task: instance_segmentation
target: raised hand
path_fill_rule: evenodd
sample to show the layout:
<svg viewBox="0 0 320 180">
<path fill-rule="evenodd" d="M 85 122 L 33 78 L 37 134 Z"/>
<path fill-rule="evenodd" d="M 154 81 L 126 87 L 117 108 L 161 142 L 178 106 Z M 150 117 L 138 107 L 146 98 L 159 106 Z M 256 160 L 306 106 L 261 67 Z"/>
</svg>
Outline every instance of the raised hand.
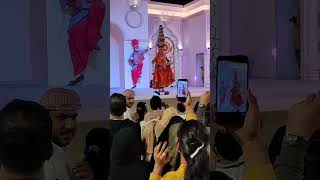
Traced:
<svg viewBox="0 0 320 180">
<path fill-rule="evenodd" d="M 171 158 L 169 152 L 169 148 L 167 146 L 167 142 L 162 143 L 161 141 L 155 148 L 154 151 L 154 156 L 155 164 L 153 172 L 154 173 L 158 175 L 161 175 L 163 168 L 167 163 L 169 163 Z"/>
<path fill-rule="evenodd" d="M 92 169 L 89 163 L 87 162 L 82 162 L 75 164 L 73 168 L 72 167 L 72 171 L 75 177 L 79 178 L 79 180 L 93 180 L 94 176 L 93 170 Z"/>
<path fill-rule="evenodd" d="M 235 133 L 238 137 L 240 141 L 241 144 L 244 144 L 253 140 L 254 140 L 260 136 L 261 136 L 261 124 L 260 113 L 258 103 L 256 97 L 249 91 L 248 101 L 249 105 L 249 107 L 248 111 L 246 115 L 245 121 L 243 127 L 236 131 Z"/>
<path fill-rule="evenodd" d="M 307 140 L 309 140 L 315 131 L 320 129 L 320 90 L 319 92 L 315 94 L 315 93 L 307 95 L 305 99 L 299 103 L 296 104 L 292 106 L 289 110 L 288 118 L 287 131 L 290 134 L 296 135 L 302 137 Z"/>
</svg>

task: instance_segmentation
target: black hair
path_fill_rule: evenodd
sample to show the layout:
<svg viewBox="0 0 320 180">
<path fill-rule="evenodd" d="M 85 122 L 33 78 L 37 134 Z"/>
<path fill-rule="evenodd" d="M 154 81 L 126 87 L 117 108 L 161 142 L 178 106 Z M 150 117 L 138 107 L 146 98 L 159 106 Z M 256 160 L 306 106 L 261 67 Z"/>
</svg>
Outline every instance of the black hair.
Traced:
<svg viewBox="0 0 320 180">
<path fill-rule="evenodd" d="M 177 133 L 179 145 L 179 148 L 187 162 L 186 174 L 185 175 L 185 180 L 207 180 L 209 177 L 209 154 L 207 148 L 209 137 L 206 129 L 204 125 L 198 121 L 192 120 L 183 122 Z M 192 158 L 191 155 L 195 153 L 198 148 L 199 152 Z M 202 145 L 203 147 L 199 149 Z"/>
<path fill-rule="evenodd" d="M 145 180 L 149 179 L 149 172 L 147 167 L 147 163 L 140 159 L 143 152 L 144 146 L 141 140 L 141 134 L 136 131 L 137 130 L 130 127 L 126 128 L 122 128 L 118 131 L 114 137 L 111 148 L 110 157 L 111 155 L 110 162 L 110 174 L 109 178 L 112 180 L 118 180 L 130 179 Z"/>
<path fill-rule="evenodd" d="M 199 101 L 195 104 L 194 109 L 195 114 L 198 110 L 199 106 Z"/>
<path fill-rule="evenodd" d="M 169 108 L 169 107 L 165 102 L 161 102 L 161 107 L 165 107 L 165 109 Z"/>
<path fill-rule="evenodd" d="M 295 16 L 293 16 L 288 20 L 293 23 L 297 23 L 297 17 Z"/>
<path fill-rule="evenodd" d="M 115 116 L 123 116 L 123 115 L 126 111 L 126 99 L 124 95 L 116 93 L 115 93 L 111 95 L 110 102 L 110 114 L 114 115 Z"/>
<path fill-rule="evenodd" d="M 4 166 L 9 171 L 16 173 L 28 173 L 36 171 L 40 169 L 45 161 L 49 159 L 52 153 L 52 122 L 48 110 L 36 102 L 20 100 L 16 99 L 7 104 L 0 112 L 0 164 Z"/>
<path fill-rule="evenodd" d="M 209 104 L 211 103 L 207 104 L 206 108 L 205 117 L 205 124 L 207 127 L 211 127 L 211 122 L 212 124 L 211 119 L 211 104 Z"/>
<path fill-rule="evenodd" d="M 109 158 L 110 150 L 109 143 L 108 141 L 110 134 L 109 130 L 104 128 L 94 128 L 87 134 L 86 139 L 84 154 L 85 154 L 85 159 L 91 166 L 93 170 L 95 179 L 100 180 L 104 179 L 104 180 L 108 178 L 109 174 L 110 162 L 110 156 Z M 89 148 L 93 145 L 99 147 L 98 151 L 94 151 Z"/>
<path fill-rule="evenodd" d="M 282 145 L 283 140 L 286 133 L 286 126 L 281 126 L 276 132 L 272 138 L 272 139 L 269 146 L 268 150 L 270 161 L 273 165 L 275 163 L 277 156 L 279 156 L 281 151 Z"/>
<path fill-rule="evenodd" d="M 211 171 L 210 174 L 210 180 L 232 180 L 231 178 L 224 173 L 223 172 L 215 171 Z"/>
<path fill-rule="evenodd" d="M 215 149 L 216 153 L 220 155 L 225 159 L 231 161 L 237 161 L 243 154 L 243 152 L 241 146 L 230 133 L 225 133 L 217 132 L 215 136 Z"/>
<path fill-rule="evenodd" d="M 136 110 L 139 115 L 139 122 L 144 120 L 144 117 L 147 112 L 147 107 L 145 102 L 140 102 L 138 103 L 137 104 L 137 108 Z"/>
<path fill-rule="evenodd" d="M 150 106 L 152 110 L 156 110 L 161 109 L 161 103 L 162 101 L 160 97 L 158 96 L 153 96 L 150 101 Z"/>
<path fill-rule="evenodd" d="M 177 110 L 182 113 L 184 113 L 186 111 L 186 107 L 181 103 L 179 102 L 177 105 Z"/>
<path fill-rule="evenodd" d="M 111 164 L 114 162 L 119 164 L 124 163 L 132 162 L 133 161 L 140 160 L 140 155 L 142 155 L 144 150 L 144 146 L 141 140 L 141 136 L 134 128 L 130 127 L 126 127 L 119 130 L 114 137 L 112 144 L 110 154 L 111 156 L 110 161 L 111 159 Z M 130 150 L 127 149 L 130 148 Z"/>
</svg>

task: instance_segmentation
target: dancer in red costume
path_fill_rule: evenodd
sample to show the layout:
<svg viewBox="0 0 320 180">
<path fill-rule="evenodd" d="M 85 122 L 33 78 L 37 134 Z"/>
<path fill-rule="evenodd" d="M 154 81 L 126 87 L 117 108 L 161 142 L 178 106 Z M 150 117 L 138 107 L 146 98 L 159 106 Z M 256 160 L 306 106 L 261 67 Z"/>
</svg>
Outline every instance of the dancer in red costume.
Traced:
<svg viewBox="0 0 320 180">
<path fill-rule="evenodd" d="M 237 73 L 235 71 L 234 74 L 233 86 L 231 90 L 231 95 L 230 104 L 237 110 L 239 110 L 243 104 L 243 100 L 240 89 L 240 84 L 237 77 Z"/>
<path fill-rule="evenodd" d="M 139 49 L 139 41 L 136 39 L 132 40 L 132 43 L 131 43 L 134 50 L 130 56 L 129 61 L 130 66 L 132 66 L 131 74 L 132 78 L 133 85 L 132 89 L 134 89 L 139 81 L 141 77 L 142 73 L 143 63 L 144 59 L 144 55 L 147 51 L 148 53 L 149 48 L 142 50 Z"/>
<path fill-rule="evenodd" d="M 188 95 L 187 94 L 185 86 L 183 84 L 182 95 L 184 96 Z"/>
<path fill-rule="evenodd" d="M 60 0 L 64 12 L 71 16 L 70 21 L 68 33 L 68 40 L 70 52 L 74 70 L 74 75 L 75 79 L 69 82 L 69 86 L 77 85 L 85 79 L 83 74 L 87 67 L 89 59 L 90 54 L 95 50 L 101 50 L 97 43 L 102 39 L 101 30 L 105 14 L 105 5 L 103 0 Z"/>
<path fill-rule="evenodd" d="M 165 40 L 164 33 L 162 24 L 159 27 L 158 39 L 157 42 L 158 52 L 156 56 L 153 60 L 152 63 L 154 64 L 154 68 L 152 84 L 153 89 L 160 90 L 156 93 L 160 95 L 161 92 L 163 92 L 167 95 L 170 93 L 163 90 L 165 89 L 164 88 L 170 85 L 174 82 L 174 75 L 172 71 L 171 66 L 172 62 L 167 58 L 165 52 L 164 54 Z"/>
<path fill-rule="evenodd" d="M 160 94 L 160 92 L 165 92 L 164 89 L 164 88 L 169 86 L 170 85 L 174 82 L 174 75 L 171 69 L 171 63 L 164 53 L 162 47 L 159 47 L 159 49 L 158 53 L 152 62 L 155 66 L 155 68 L 153 74 L 153 88 L 159 90 L 158 94 Z"/>
</svg>

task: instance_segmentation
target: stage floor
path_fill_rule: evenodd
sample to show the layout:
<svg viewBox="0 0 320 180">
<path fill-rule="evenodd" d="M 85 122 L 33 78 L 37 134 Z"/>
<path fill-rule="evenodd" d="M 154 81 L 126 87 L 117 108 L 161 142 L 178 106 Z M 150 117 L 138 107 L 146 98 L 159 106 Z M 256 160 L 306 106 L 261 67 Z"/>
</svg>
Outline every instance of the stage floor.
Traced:
<svg viewBox="0 0 320 180">
<path fill-rule="evenodd" d="M 284 80 L 262 79 L 250 79 L 249 86 L 252 91 L 258 99 L 261 111 L 275 111 L 286 110 L 306 96 L 306 94 L 314 92 L 320 90 L 320 81 L 313 81 L 291 80 Z M 136 93 L 136 100 L 139 101 L 143 100 L 145 101 L 150 99 L 153 95 L 153 90 L 149 88 L 143 89 L 135 89 Z M 208 88 L 190 87 L 190 90 L 193 97 L 200 97 L 204 93 L 210 89 Z M 159 97 L 166 99 L 171 99 L 175 98 L 176 94 L 176 89 L 177 88 L 173 87 L 168 88 L 171 94 L 167 96 L 162 95 Z M 111 89 L 110 93 L 122 93 L 124 89 Z M 213 88 L 215 91 L 215 82 L 213 82 Z M 214 96 L 214 92 L 210 92 Z"/>
<path fill-rule="evenodd" d="M 136 101 L 145 100 L 149 100 L 154 94 L 154 90 L 151 88 L 136 88 L 134 90 L 136 94 L 135 99 Z M 194 97 L 199 97 L 203 94 L 208 91 L 210 91 L 210 88 L 198 87 L 189 87 L 189 90 L 193 98 Z M 176 98 L 177 90 L 177 88 L 175 87 L 169 87 L 164 89 L 167 91 L 169 91 L 169 95 L 162 95 L 162 94 L 159 96 L 163 99 L 172 99 Z M 110 94 L 115 93 L 121 93 L 125 90 L 123 89 L 114 88 L 110 90 Z"/>
<path fill-rule="evenodd" d="M 273 80 L 267 79 L 254 79 L 250 81 L 250 87 L 257 97 L 262 111 L 273 111 L 286 110 L 293 104 L 304 98 L 307 93 L 314 92 L 320 90 L 320 81 Z M 83 122 L 98 121 L 105 120 L 107 116 L 108 95 L 106 86 L 91 85 L 89 86 L 74 87 L 73 89 L 77 91 L 80 94 L 83 107 L 79 115 L 79 121 Z M 31 83 L 15 82 L 17 83 L 5 83 L 7 84 L 0 83 L 0 108 L 13 99 L 18 98 L 29 100 L 38 101 L 40 97 L 48 87 L 42 85 Z M 136 100 L 149 100 L 153 95 L 153 90 L 148 88 L 144 89 L 136 89 L 137 97 L 136 95 Z M 208 88 L 203 88 L 189 87 L 193 97 L 198 97 L 210 89 Z M 176 88 L 174 87 L 168 89 L 171 94 L 167 96 L 161 96 L 163 99 L 174 100 L 176 93 Z M 117 92 L 122 93 L 123 89 L 110 89 L 111 93 Z"/>
</svg>

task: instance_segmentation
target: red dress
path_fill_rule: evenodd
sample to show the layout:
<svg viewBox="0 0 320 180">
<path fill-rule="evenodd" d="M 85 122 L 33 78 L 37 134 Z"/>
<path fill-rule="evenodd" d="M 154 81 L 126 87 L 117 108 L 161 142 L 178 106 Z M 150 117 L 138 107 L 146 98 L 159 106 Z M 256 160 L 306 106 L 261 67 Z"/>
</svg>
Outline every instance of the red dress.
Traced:
<svg viewBox="0 0 320 180">
<path fill-rule="evenodd" d="M 88 12 L 88 15 L 83 18 L 78 22 L 74 24 L 69 28 L 68 33 L 69 38 L 68 39 L 69 47 L 72 61 L 74 69 L 74 76 L 81 74 L 85 70 L 87 66 L 90 52 L 97 47 L 98 41 L 102 39 L 101 30 L 105 14 L 105 3 L 101 0 L 97 0 L 93 1 L 90 1 Z M 75 7 L 70 7 L 75 10 L 81 9 L 79 1 L 73 1 L 69 5 Z"/>
<path fill-rule="evenodd" d="M 155 69 L 153 73 L 153 87 L 154 89 L 158 89 L 166 87 L 170 85 L 174 82 L 174 75 L 171 69 L 170 65 L 167 64 L 167 60 L 166 56 L 162 56 L 158 53 L 156 57 L 155 57 L 153 61 L 155 64 Z"/>
<path fill-rule="evenodd" d="M 233 87 L 231 90 L 231 100 L 230 98 L 231 104 L 232 104 L 238 107 L 240 107 L 243 103 L 242 97 L 240 93 L 238 88 L 237 87 Z"/>
<path fill-rule="evenodd" d="M 183 87 L 182 94 L 184 96 L 186 96 L 186 92 L 185 87 Z"/>
</svg>

